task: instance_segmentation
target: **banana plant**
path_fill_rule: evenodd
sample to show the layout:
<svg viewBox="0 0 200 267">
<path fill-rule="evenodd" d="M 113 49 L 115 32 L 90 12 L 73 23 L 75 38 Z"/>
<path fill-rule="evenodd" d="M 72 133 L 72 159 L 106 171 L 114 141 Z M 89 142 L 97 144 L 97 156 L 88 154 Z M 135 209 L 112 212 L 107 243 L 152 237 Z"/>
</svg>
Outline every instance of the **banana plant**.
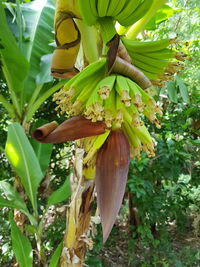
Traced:
<svg viewBox="0 0 200 267">
<path fill-rule="evenodd" d="M 133 39 L 137 36 L 138 22 L 141 31 L 155 13 L 166 1 L 148 0 L 143 1 L 137 0 L 123 1 L 91 0 L 65 1 L 59 0 L 57 4 L 57 9 L 55 18 L 57 49 L 54 54 L 54 62 L 62 64 L 61 52 L 68 47 L 64 44 L 64 28 L 62 24 L 69 25 L 70 21 L 75 33 L 79 32 L 84 39 L 84 31 L 90 32 L 95 28 L 102 38 L 104 50 L 95 61 L 90 60 L 89 65 L 70 79 L 60 91 L 54 94 L 54 100 L 60 113 L 72 117 L 60 125 L 56 125 L 52 122 L 37 129 L 34 133 L 35 139 L 43 143 L 56 143 L 79 139 L 77 145 L 86 153 L 77 152 L 75 162 L 81 161 L 76 167 L 76 176 L 73 182 L 72 202 L 67 213 L 67 227 L 64 239 L 62 253 L 60 262 L 62 266 L 83 266 L 86 249 L 86 244 L 92 243 L 85 234 L 88 230 L 90 217 L 90 208 L 95 179 L 97 194 L 97 203 L 100 213 L 103 235 L 103 241 L 106 242 L 115 221 L 121 205 L 127 180 L 129 163 L 130 159 L 139 158 L 142 150 L 150 157 L 154 157 L 154 146 L 153 141 L 141 118 L 145 116 L 160 129 L 160 121 L 156 117 L 156 113 L 162 115 L 161 109 L 149 93 L 152 88 L 152 80 L 159 79 L 163 82 L 165 73 L 169 76 L 166 69 L 169 67 L 171 75 L 177 72 L 176 66 L 169 66 L 171 59 L 175 57 L 175 52 L 167 47 L 174 41 L 169 39 L 153 42 L 143 42 L 130 39 L 130 33 L 135 31 Z M 123 26 L 127 26 L 131 29 L 124 38 L 118 35 L 115 26 L 116 20 Z M 69 68 L 52 68 L 57 75 L 74 73 L 73 63 Z M 73 47 L 76 51 L 77 40 L 73 37 L 67 52 L 68 54 Z M 78 3 L 80 13 L 76 14 L 76 9 L 70 10 L 71 2 Z M 95 45 L 81 39 L 82 46 L 87 45 L 92 52 Z M 72 19 L 76 19 L 78 31 Z M 130 5 L 136 7 L 131 9 Z"/>
<path fill-rule="evenodd" d="M 8 113 L 10 120 L 8 128 L 8 133 L 5 151 L 7 157 L 12 167 L 16 174 L 16 180 L 21 184 L 22 190 L 17 186 L 13 186 L 6 181 L 0 181 L 0 188 L 1 193 L 0 202 L 0 207 L 8 207 L 23 214 L 27 217 L 27 224 L 30 225 L 37 245 L 38 256 L 38 261 L 46 267 L 47 262 L 42 241 L 43 221 L 45 214 L 40 219 L 38 212 L 38 189 L 47 171 L 52 151 L 52 145 L 35 143 L 33 139 L 28 139 L 27 134 L 33 117 L 35 113 L 44 102 L 47 99 L 63 85 L 63 81 L 55 80 L 50 74 L 50 62 L 54 48 L 51 43 L 54 38 L 53 30 L 55 7 L 53 1 L 49 0 L 36 0 L 25 4 L 5 2 L 0 0 L 0 59 L 3 76 L 9 92 L 9 98 L 0 93 L 0 102 Z M 19 265 L 29 267 L 33 265 L 33 249 L 30 241 L 24 234 L 24 224 L 19 230 L 20 220 L 14 213 L 14 219 L 12 212 L 9 217 L 11 228 L 12 247 Z M 48 198 L 45 212 L 50 205 L 54 205 L 68 198 L 70 194 L 69 180 L 67 178 L 64 184 Z M 57 251 L 52 257 L 52 263 L 56 260 Z M 25 191 L 25 197 L 17 191 Z"/>
<path fill-rule="evenodd" d="M 55 16 L 55 36 L 57 46 L 53 54 L 51 71 L 55 77 L 70 78 L 63 88 L 53 96 L 62 114 L 73 117 L 59 125 L 52 122 L 38 128 L 34 133 L 35 139 L 42 143 L 56 143 L 79 139 L 75 163 L 75 174 L 72 181 L 72 200 L 67 213 L 67 227 L 63 244 L 59 246 L 52 257 L 52 261 L 58 263 L 58 256 L 61 252 L 60 266 L 83 266 L 87 245 L 91 245 L 91 241 L 85 234 L 89 227 L 94 187 L 94 178 L 97 190 L 97 204 L 99 208 L 103 232 L 103 241 L 106 242 L 115 221 L 121 205 L 127 180 L 130 157 L 134 159 L 143 151 L 150 157 L 154 156 L 154 148 L 153 141 L 141 118 L 145 116 L 160 129 L 160 125 L 155 113 L 162 114 L 161 110 L 149 92 L 152 87 L 152 80 L 159 78 L 169 67 L 173 75 L 176 71 L 176 66 L 169 66 L 169 61 L 176 55 L 166 47 L 172 42 L 168 39 L 160 42 L 145 42 L 130 40 L 135 38 L 155 13 L 166 1 L 151 0 L 112 0 L 84 0 L 71 1 L 57 0 L 57 6 Z M 21 55 L 18 67 L 25 70 L 17 78 L 12 76 L 16 70 L 15 64 L 10 75 L 5 63 L 9 61 L 6 44 L 1 34 L 1 54 L 3 66 L 3 70 L 11 95 L 13 107 L 8 113 L 17 115 L 13 118 L 25 126 L 43 101 L 62 86 L 60 82 L 47 91 L 45 84 L 50 81 L 46 71 L 48 56 L 43 57 L 42 68 L 38 68 L 38 50 L 34 55 L 33 51 L 37 50 L 37 43 L 30 48 L 23 40 L 24 36 L 19 29 L 17 51 L 11 44 L 10 51 L 14 51 Z M 30 161 L 29 152 L 33 154 L 27 144 L 23 146 L 19 141 L 19 135 L 24 136 L 20 131 L 19 124 L 15 124 L 9 127 L 10 133 L 6 148 L 7 155 L 13 167 L 20 177 L 34 212 L 33 216 L 37 221 L 37 189 L 41 179 L 41 171 L 35 162 L 35 167 L 38 171 L 37 179 L 30 179 L 35 174 L 29 174 L 27 183 L 27 174 L 21 171 L 20 164 L 26 156 L 28 160 L 23 167 L 27 172 Z M 74 66 L 78 53 L 80 42 L 82 42 L 82 52 L 88 61 L 84 65 L 90 64 L 79 73 Z M 46 261 L 41 242 L 42 221 L 35 234 L 41 261 L 45 266 Z M 37 40 L 50 39 L 49 24 L 42 31 L 42 37 L 35 29 L 31 31 Z M 119 36 L 115 27 L 115 22 L 130 28 L 125 37 Z M 45 3 L 40 14 L 33 21 L 39 21 L 43 16 L 43 11 L 51 5 L 49 1 L 39 1 L 35 0 L 28 5 Z M 17 26 L 21 29 L 22 18 L 26 18 L 22 5 L 21 13 L 17 12 Z M 84 38 L 86 32 L 88 36 L 93 36 L 95 41 L 93 45 Z M 47 203 L 55 203 L 54 199 L 61 195 L 59 190 Z M 4 34 L 9 33 L 4 14 Z M 2 102 L 5 108 L 12 107 L 6 100 Z M 45 40 L 45 52 L 52 49 Z M 92 52 L 94 58 L 89 57 L 88 51 Z M 31 251 L 26 239 L 27 251 Z M 48 9 L 47 15 L 51 16 L 51 9 Z M 28 147 L 26 151 L 22 151 L 24 147 Z M 64 186 L 60 192 L 66 191 Z M 98 45 L 96 39 L 101 39 Z M 35 39 L 30 38 L 30 43 Z M 65 35 L 65 29 L 69 34 Z M 11 220 L 14 230 L 15 226 Z M 95 34 L 100 36 L 95 38 Z"/>
</svg>

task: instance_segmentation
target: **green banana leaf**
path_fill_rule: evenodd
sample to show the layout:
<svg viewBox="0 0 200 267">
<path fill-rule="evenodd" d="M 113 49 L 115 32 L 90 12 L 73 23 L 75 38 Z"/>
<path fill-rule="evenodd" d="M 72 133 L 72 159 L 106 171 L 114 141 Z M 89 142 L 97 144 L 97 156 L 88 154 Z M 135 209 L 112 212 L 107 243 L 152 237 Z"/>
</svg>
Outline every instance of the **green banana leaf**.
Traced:
<svg viewBox="0 0 200 267">
<path fill-rule="evenodd" d="M 48 206 L 57 204 L 58 203 L 66 200 L 71 194 L 70 181 L 69 177 L 67 177 L 63 185 L 57 190 L 50 195 L 48 199 Z"/>
<path fill-rule="evenodd" d="M 22 234 L 15 222 L 14 222 L 12 213 L 11 212 L 9 218 L 11 226 L 11 231 L 12 247 L 18 263 L 19 263 L 20 267 L 29 267 L 33 266 L 33 254 L 31 244 L 27 237 Z"/>
<path fill-rule="evenodd" d="M 36 224 L 36 220 L 34 218 L 29 212 L 24 201 L 20 195 L 13 186 L 12 186 L 8 183 L 4 181 L 0 181 L 0 189 L 5 197 L 0 197 L 0 206 L 3 207 L 8 207 L 19 210 L 25 214 L 29 219 L 32 224 Z"/>
<path fill-rule="evenodd" d="M 19 123 L 14 123 L 8 126 L 8 134 L 5 151 L 9 161 L 19 177 L 30 200 L 35 211 L 37 210 L 36 204 L 37 190 L 40 183 L 43 177 L 43 176 L 38 160 L 32 147 L 22 127 Z"/>
<path fill-rule="evenodd" d="M 4 9 L 2 4 L 2 0 L 0 0 L 0 43 L 1 47 L 0 52 L 0 60 L 2 65 L 2 69 L 8 86 L 11 94 L 11 97 L 13 101 L 13 103 L 18 111 L 19 113 L 19 104 L 17 99 L 17 95 L 19 98 L 19 94 L 22 90 L 24 81 L 28 72 L 29 65 L 27 59 L 22 55 L 13 35 L 12 34 L 9 28 L 7 23 L 5 14 Z"/>
<path fill-rule="evenodd" d="M 26 78 L 23 95 L 24 101 L 28 101 L 34 90 L 35 90 L 37 83 L 40 83 L 44 82 L 41 78 L 37 78 L 37 82 L 36 84 L 36 78 L 42 69 L 43 77 L 45 77 L 45 83 L 47 81 L 52 80 L 50 73 L 50 66 L 47 64 L 41 64 L 42 56 L 53 53 L 54 47 L 49 45 L 54 38 L 53 29 L 54 18 L 55 6 L 51 0 L 36 0 L 25 4 L 21 5 L 23 17 L 24 17 L 26 28 L 26 36 L 29 36 L 29 41 L 23 42 L 22 46 L 23 48 L 24 54 L 30 63 L 30 69 Z"/>
<path fill-rule="evenodd" d="M 41 57 L 40 67 L 40 71 L 38 75 L 36 77 L 36 83 L 39 84 L 43 83 L 47 83 L 53 80 L 53 78 L 54 77 L 50 76 L 50 69 L 52 57 L 52 54 L 48 54 Z"/>
<path fill-rule="evenodd" d="M 62 252 L 63 242 L 61 242 L 56 249 L 53 254 L 50 261 L 49 266 L 50 267 L 58 267 L 58 265 L 61 253 Z"/>
<path fill-rule="evenodd" d="M 48 168 L 50 162 L 52 150 L 53 149 L 53 145 L 51 144 L 43 144 L 38 142 L 33 139 L 30 139 L 30 142 L 34 150 L 40 164 L 41 169 L 43 173 L 44 174 L 45 174 Z"/>
</svg>

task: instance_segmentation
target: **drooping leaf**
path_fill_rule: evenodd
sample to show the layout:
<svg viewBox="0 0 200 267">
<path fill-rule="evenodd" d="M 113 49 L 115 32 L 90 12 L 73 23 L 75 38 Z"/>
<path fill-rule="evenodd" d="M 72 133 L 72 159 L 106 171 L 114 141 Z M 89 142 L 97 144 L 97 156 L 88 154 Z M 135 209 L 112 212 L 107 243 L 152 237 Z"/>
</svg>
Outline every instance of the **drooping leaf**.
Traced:
<svg viewBox="0 0 200 267">
<path fill-rule="evenodd" d="M 96 177 L 97 203 L 100 213 L 101 220 L 103 231 L 103 241 L 106 242 L 115 221 L 118 213 L 121 206 L 125 190 L 127 178 L 129 167 L 129 163 L 130 151 L 129 144 L 122 131 L 112 131 L 104 144 L 99 151 L 97 156 L 96 171 Z"/>
<path fill-rule="evenodd" d="M 23 87 L 23 83 L 27 74 L 29 65 L 27 59 L 22 55 L 13 35 L 10 30 L 7 23 L 5 14 L 4 9 L 2 4 L 2 0 L 0 0 L 0 42 L 2 47 L 3 45 L 3 49 L 0 49 L 0 57 L 1 59 L 3 72 L 6 79 L 6 81 L 10 90 L 16 93 L 18 93 L 22 91 Z"/>
<path fill-rule="evenodd" d="M 58 203 L 64 201 L 71 195 L 70 180 L 71 179 L 67 178 L 66 179 L 63 185 L 57 190 L 50 195 L 48 199 L 48 206 L 57 204 Z"/>
<path fill-rule="evenodd" d="M 55 7 L 51 0 L 36 0 L 22 5 L 22 12 L 26 25 L 26 33 L 29 37 L 29 41 L 24 42 L 23 45 L 24 54 L 30 62 L 30 70 L 26 79 L 24 89 L 24 99 L 28 100 L 32 94 L 35 88 L 37 83 L 36 78 L 38 74 L 42 71 L 44 79 L 43 81 L 37 77 L 39 83 L 49 80 L 52 80 L 50 76 L 50 71 L 46 64 L 42 64 L 41 61 L 42 56 L 53 53 L 54 47 L 50 46 L 50 42 L 54 39 L 53 28 Z"/>
<path fill-rule="evenodd" d="M 186 102 L 188 105 L 190 102 L 190 100 L 187 87 L 181 78 L 177 75 L 176 78 L 176 82 L 179 88 L 181 96 L 184 102 Z"/>
<path fill-rule="evenodd" d="M 26 204 L 25 203 L 20 195 L 13 186 L 8 183 L 4 181 L 0 181 L 0 191 L 4 194 L 5 198 L 13 203 L 16 207 L 17 208 L 19 208 L 23 210 L 27 210 Z"/>
<path fill-rule="evenodd" d="M 37 190 L 41 180 L 43 176 L 38 160 L 32 147 L 22 127 L 19 123 L 14 123 L 8 126 L 8 134 L 5 151 L 8 158 L 12 166 L 21 180 L 21 181 L 30 200 L 34 209 L 36 209 L 36 202 Z"/>
<path fill-rule="evenodd" d="M 177 87 L 175 82 L 173 81 L 169 81 L 167 84 L 167 90 L 169 98 L 169 99 L 175 103 L 176 103 L 178 102 L 177 97 Z"/>
<path fill-rule="evenodd" d="M 31 244 L 27 237 L 23 235 L 14 221 L 13 218 L 12 214 L 10 214 L 9 218 L 11 226 L 11 231 L 12 247 L 16 257 L 18 264 L 19 262 L 20 267 L 31 267 L 33 264 L 33 254 Z"/>
<path fill-rule="evenodd" d="M 5 206 L 17 209 L 24 213 L 30 220 L 33 224 L 35 224 L 35 220 L 31 214 L 29 212 L 24 201 L 20 195 L 13 186 L 8 183 L 4 181 L 0 181 L 0 190 L 2 195 L 3 193 L 4 197 L 0 197 L 0 206 L 5 207 Z"/>
<path fill-rule="evenodd" d="M 56 249 L 53 254 L 50 261 L 49 266 L 50 267 L 58 267 L 58 265 L 60 257 L 62 250 L 63 245 L 62 243 L 64 242 L 61 242 Z"/>
</svg>

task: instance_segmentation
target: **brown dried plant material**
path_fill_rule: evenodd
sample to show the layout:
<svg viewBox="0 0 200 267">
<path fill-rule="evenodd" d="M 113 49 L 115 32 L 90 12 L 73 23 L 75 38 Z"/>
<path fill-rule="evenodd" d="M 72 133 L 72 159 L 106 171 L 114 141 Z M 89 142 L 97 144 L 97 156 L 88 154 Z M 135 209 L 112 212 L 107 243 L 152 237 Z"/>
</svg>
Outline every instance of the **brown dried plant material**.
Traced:
<svg viewBox="0 0 200 267">
<path fill-rule="evenodd" d="M 50 123 L 43 126 L 33 131 L 32 136 L 38 141 L 42 143 L 58 143 L 77 140 L 78 139 L 101 134 L 105 132 L 106 127 L 105 123 L 101 122 L 91 122 L 91 120 L 86 119 L 82 116 L 77 116 L 72 118 L 65 121 L 57 127 L 55 122 Z"/>
<path fill-rule="evenodd" d="M 84 149 L 77 148 L 76 150 L 74 166 L 75 170 L 74 174 L 71 177 L 71 187 L 72 193 L 71 198 L 71 202 L 68 208 L 67 213 L 66 232 L 64 237 L 63 248 L 59 266 L 64 267 L 80 267 L 84 266 L 85 253 L 88 249 L 92 249 L 93 244 L 91 239 L 88 236 L 88 232 L 90 224 L 91 216 L 91 207 L 93 199 L 94 193 L 93 195 L 94 187 L 94 181 L 85 180 L 82 174 L 82 167 L 83 169 L 82 161 L 84 153 Z"/>
<path fill-rule="evenodd" d="M 102 147 L 98 153 L 97 158 L 96 182 L 97 198 L 97 202 L 100 213 L 101 220 L 103 231 L 103 242 L 105 243 L 110 233 L 122 203 L 126 185 L 129 167 L 130 149 L 129 144 L 125 136 L 122 131 L 118 130 L 116 131 L 112 131 L 107 140 Z"/>
</svg>

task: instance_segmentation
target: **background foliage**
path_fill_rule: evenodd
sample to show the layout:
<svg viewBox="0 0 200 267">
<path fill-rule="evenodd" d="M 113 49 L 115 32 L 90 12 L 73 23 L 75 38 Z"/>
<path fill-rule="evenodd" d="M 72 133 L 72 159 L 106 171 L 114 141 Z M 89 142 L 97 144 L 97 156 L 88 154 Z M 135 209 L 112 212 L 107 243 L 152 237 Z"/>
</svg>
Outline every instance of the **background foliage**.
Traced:
<svg viewBox="0 0 200 267">
<path fill-rule="evenodd" d="M 144 39 L 158 39 L 177 36 L 179 41 L 177 47 L 183 50 L 189 56 L 185 63 L 185 69 L 179 73 L 179 77 L 183 82 L 188 91 L 184 94 L 177 81 L 173 83 L 173 95 L 170 94 L 169 84 L 161 88 L 157 88 L 157 99 L 163 103 L 164 113 L 162 119 L 162 129 L 158 130 L 150 126 L 151 131 L 157 144 L 156 158 L 150 159 L 143 155 L 140 160 L 131 162 L 127 192 L 119 218 L 105 247 L 103 248 L 101 237 L 101 230 L 98 225 L 93 252 L 88 253 L 87 264 L 91 266 L 198 266 L 200 259 L 199 241 L 200 227 L 199 209 L 200 199 L 200 193 L 199 178 L 200 174 L 199 125 L 200 111 L 199 107 L 200 103 L 200 53 L 200 37 L 199 33 L 200 19 L 199 13 L 200 7 L 199 1 L 193 0 L 173 0 L 168 3 L 177 9 L 173 16 L 158 24 L 154 20 L 153 31 L 146 31 L 142 34 Z M 50 164 L 40 161 L 47 166 L 43 181 L 40 186 L 37 200 L 39 217 L 45 215 L 45 225 L 42 238 L 43 245 L 49 260 L 54 251 L 61 242 L 65 225 L 64 205 L 67 201 L 52 206 L 44 213 L 48 197 L 64 184 L 71 171 L 71 158 L 73 154 L 73 144 L 61 144 L 53 147 L 49 157 Z M 10 224 L 15 230 L 15 224 L 9 222 L 9 209 L 4 207 L 0 209 L 1 230 L 0 235 L 0 266 L 10 266 L 13 259 L 10 236 Z M 4 153 L 7 133 L 7 127 L 10 123 L 10 118 L 3 106 L 0 106 L 1 123 L 0 128 L 0 155 L 1 173 L 0 180 L 5 180 L 14 185 L 15 174 L 11 168 Z M 37 78 L 43 86 L 39 89 L 38 99 L 54 85 L 59 81 L 49 79 L 49 75 L 40 75 L 48 69 L 49 56 L 53 47 L 48 45 L 37 59 L 37 64 L 41 68 L 29 75 L 38 75 Z M 51 98 L 46 97 L 44 102 L 36 112 L 29 125 L 31 130 L 47 121 L 56 120 L 60 123 L 65 118 L 58 118 Z M 22 41 L 26 45 L 27 32 L 20 37 L 19 32 L 19 25 L 15 19 L 12 26 L 17 42 Z M 0 81 L 1 93 L 9 102 L 11 97 L 1 72 Z M 26 233 L 35 248 L 33 229 L 27 224 Z M 131 219 L 129 213 L 130 209 L 128 197 L 132 199 L 132 207 L 135 212 Z M 49 43 L 53 37 L 51 30 L 45 30 L 50 34 L 47 38 Z M 12 21 L 11 13 L 7 12 L 7 19 Z M 31 87 L 32 91 L 37 84 L 32 80 Z M 189 102 L 187 98 L 187 92 L 189 92 Z M 186 242 L 189 238 L 192 242 Z M 22 3 L 31 1 L 20 1 Z M 132 219 L 136 219 L 135 224 Z"/>
</svg>

